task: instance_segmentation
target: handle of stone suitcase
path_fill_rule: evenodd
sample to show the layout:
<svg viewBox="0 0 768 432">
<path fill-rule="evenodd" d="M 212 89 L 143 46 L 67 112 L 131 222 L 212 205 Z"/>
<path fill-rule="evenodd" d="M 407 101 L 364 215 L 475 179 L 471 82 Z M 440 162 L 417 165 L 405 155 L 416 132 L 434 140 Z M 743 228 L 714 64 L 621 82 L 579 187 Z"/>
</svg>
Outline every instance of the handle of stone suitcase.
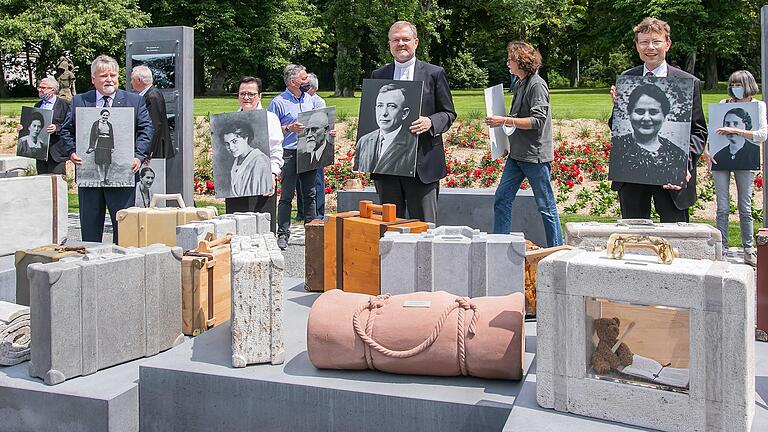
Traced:
<svg viewBox="0 0 768 432">
<path fill-rule="evenodd" d="M 627 248 L 644 248 L 653 250 L 657 255 L 659 263 L 667 264 L 671 264 L 676 257 L 679 257 L 678 251 L 672 247 L 670 242 L 660 237 L 655 236 L 637 235 L 630 235 L 614 233 L 609 237 L 607 245 L 607 253 L 610 258 L 617 259 L 622 259 Z"/>
<path fill-rule="evenodd" d="M 164 202 L 176 200 L 180 208 L 185 208 L 186 206 L 184 202 L 183 198 L 181 194 L 166 194 L 154 193 L 148 207 L 156 207 L 157 202 L 161 200 L 166 201 Z"/>
<path fill-rule="evenodd" d="M 204 240 L 199 242 L 198 248 L 197 250 L 201 252 L 210 252 L 212 248 L 221 245 L 230 243 L 232 238 L 232 233 L 227 233 L 227 234 L 218 239 L 210 241 Z"/>
<path fill-rule="evenodd" d="M 393 204 L 388 204 L 378 205 L 368 200 L 361 200 L 359 203 L 359 207 L 360 217 L 367 218 L 371 218 L 374 213 L 381 213 L 383 222 L 392 222 L 396 220 L 396 206 Z"/>
</svg>

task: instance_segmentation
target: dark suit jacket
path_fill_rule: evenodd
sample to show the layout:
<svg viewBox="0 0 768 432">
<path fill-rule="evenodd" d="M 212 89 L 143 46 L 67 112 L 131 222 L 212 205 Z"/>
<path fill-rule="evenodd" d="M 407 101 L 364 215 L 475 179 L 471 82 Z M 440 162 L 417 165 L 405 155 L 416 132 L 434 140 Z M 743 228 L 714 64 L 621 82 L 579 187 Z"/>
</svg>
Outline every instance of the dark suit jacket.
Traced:
<svg viewBox="0 0 768 432">
<path fill-rule="evenodd" d="M 49 145 L 49 158 L 56 162 L 66 161 L 69 156 L 65 149 L 60 135 L 69 109 L 69 102 L 62 98 L 57 96 L 52 109 L 52 124 L 56 124 L 57 128 L 56 132 L 50 134 Z M 42 100 L 34 105 L 37 108 L 41 108 Z"/>
<path fill-rule="evenodd" d="M 134 149 L 136 158 L 143 162 L 148 157 L 153 129 L 144 100 L 140 95 L 118 89 L 113 100 L 112 107 L 130 107 L 134 109 L 135 127 Z M 68 156 L 75 152 L 76 148 L 76 107 L 96 107 L 96 91 L 92 90 L 74 96 L 61 131 L 61 137 Z"/>
<path fill-rule="evenodd" d="M 150 158 L 169 159 L 175 156 L 176 151 L 172 143 L 167 117 L 165 100 L 160 90 L 153 86 L 151 86 L 144 95 L 147 109 L 153 126 L 154 132 L 152 139 L 150 151 Z"/>
<path fill-rule="evenodd" d="M 436 182 L 446 175 L 445 153 L 441 134 L 447 131 L 456 117 L 456 114 L 446 74 L 443 68 L 417 59 L 414 66 L 413 80 L 424 82 L 421 110 L 421 115 L 429 117 L 432 122 L 432 129 L 420 135 L 418 143 L 416 175 L 419 180 L 426 184 Z M 375 79 L 392 79 L 394 75 L 394 63 L 390 63 L 374 71 L 371 77 Z M 402 125 L 406 128 L 411 125 Z M 372 178 L 376 178 L 375 174 Z"/>
<path fill-rule="evenodd" d="M 668 64 L 668 72 L 667 77 L 672 78 L 692 78 L 694 82 L 693 102 L 690 135 L 690 142 L 687 168 L 691 175 L 690 181 L 680 191 L 669 190 L 672 199 L 678 209 L 683 210 L 688 208 L 694 204 L 697 198 L 696 187 L 696 165 L 699 158 L 703 152 L 707 139 L 708 134 L 705 117 L 703 113 L 700 82 L 696 77 L 682 70 Z M 639 76 L 643 75 L 643 65 L 624 71 L 622 75 Z M 612 189 L 618 191 L 623 186 L 623 182 L 612 182 Z M 609 122 L 609 127 L 612 126 L 612 116 Z"/>
<path fill-rule="evenodd" d="M 380 129 L 377 129 L 361 137 L 356 146 L 356 151 L 355 170 L 362 165 L 361 170 L 379 174 L 394 175 L 410 177 L 414 177 L 414 163 L 416 156 L 416 144 L 413 139 L 413 135 L 408 132 L 407 125 L 403 124 L 400 131 L 392 143 L 388 145 L 385 152 L 376 159 L 374 157 L 378 140 Z"/>
</svg>

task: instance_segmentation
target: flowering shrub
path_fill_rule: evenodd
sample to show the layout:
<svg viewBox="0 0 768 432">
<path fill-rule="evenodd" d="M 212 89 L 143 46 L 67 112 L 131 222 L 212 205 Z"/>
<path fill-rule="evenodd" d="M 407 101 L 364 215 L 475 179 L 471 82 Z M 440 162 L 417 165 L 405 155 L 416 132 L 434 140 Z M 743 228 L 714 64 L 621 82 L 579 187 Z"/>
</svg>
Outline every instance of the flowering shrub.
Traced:
<svg viewBox="0 0 768 432">
<path fill-rule="evenodd" d="M 501 159 L 492 159 L 490 152 L 486 152 L 478 163 L 471 157 L 463 161 L 459 161 L 449 156 L 447 157 L 446 166 L 447 175 L 443 182 L 445 186 L 451 188 L 478 187 L 492 187 L 499 179 L 503 170 L 503 164 Z"/>
<path fill-rule="evenodd" d="M 553 162 L 552 177 L 560 185 L 570 190 L 577 184 L 583 184 L 585 172 L 590 180 L 598 181 L 607 179 L 607 168 L 611 145 L 609 141 L 600 140 L 601 135 L 596 135 L 593 140 L 585 144 L 571 144 L 565 139 L 557 146 L 554 152 L 555 157 Z"/>
<path fill-rule="evenodd" d="M 198 194 L 215 194 L 214 182 L 212 180 L 202 179 L 196 176 L 194 178 L 194 192 Z"/>
<path fill-rule="evenodd" d="M 489 137 L 484 128 L 479 120 L 468 120 L 460 123 L 447 137 L 446 144 L 450 146 L 455 146 L 471 148 L 476 148 L 487 143 Z"/>
<path fill-rule="evenodd" d="M 758 190 L 758 191 L 762 190 L 763 186 L 763 181 L 762 174 L 763 173 L 759 172 L 758 173 L 754 180 L 754 189 Z"/>
<path fill-rule="evenodd" d="M 351 150 L 346 153 L 346 156 L 337 158 L 335 164 L 325 167 L 324 171 L 326 187 L 324 193 L 329 194 L 342 188 L 346 180 L 350 179 L 359 178 L 363 186 L 367 186 L 370 182 L 369 174 L 365 173 L 355 173 L 352 169 L 352 163 L 354 156 L 354 151 Z"/>
</svg>

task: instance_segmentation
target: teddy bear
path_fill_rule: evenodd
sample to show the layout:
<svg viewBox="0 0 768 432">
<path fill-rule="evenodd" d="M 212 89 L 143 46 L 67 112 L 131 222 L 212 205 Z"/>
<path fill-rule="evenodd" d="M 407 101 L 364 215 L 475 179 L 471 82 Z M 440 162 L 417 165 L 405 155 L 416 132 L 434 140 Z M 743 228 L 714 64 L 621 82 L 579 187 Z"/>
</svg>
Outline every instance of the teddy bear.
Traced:
<svg viewBox="0 0 768 432">
<path fill-rule="evenodd" d="M 616 317 L 613 318 L 599 318 L 594 320 L 594 328 L 599 340 L 598 344 L 591 357 L 591 364 L 594 370 L 598 374 L 605 374 L 612 370 L 618 370 L 633 363 L 633 354 L 626 344 L 622 342 L 614 353 L 612 348 L 618 340 L 620 320 Z"/>
</svg>

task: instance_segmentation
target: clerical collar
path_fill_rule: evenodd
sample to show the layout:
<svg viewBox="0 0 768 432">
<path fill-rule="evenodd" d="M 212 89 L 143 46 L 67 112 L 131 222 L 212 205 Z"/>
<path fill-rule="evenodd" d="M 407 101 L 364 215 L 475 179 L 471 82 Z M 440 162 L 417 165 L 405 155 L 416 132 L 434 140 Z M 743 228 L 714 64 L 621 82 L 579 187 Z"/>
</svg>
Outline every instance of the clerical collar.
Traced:
<svg viewBox="0 0 768 432">
<path fill-rule="evenodd" d="M 407 68 L 415 64 L 416 58 L 415 56 L 409 60 L 403 63 L 401 63 L 396 60 L 394 62 L 396 67 L 403 68 Z"/>
</svg>

